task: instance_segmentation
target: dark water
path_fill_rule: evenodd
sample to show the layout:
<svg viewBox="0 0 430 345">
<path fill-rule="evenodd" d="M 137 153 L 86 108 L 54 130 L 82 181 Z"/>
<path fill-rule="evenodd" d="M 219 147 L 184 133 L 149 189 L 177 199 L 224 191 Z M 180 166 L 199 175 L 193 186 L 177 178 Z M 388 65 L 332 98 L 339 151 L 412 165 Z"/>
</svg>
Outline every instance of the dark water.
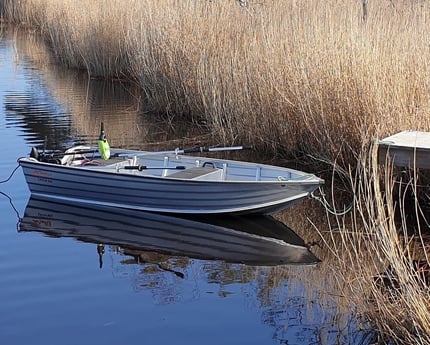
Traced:
<svg viewBox="0 0 430 345">
<path fill-rule="evenodd" d="M 273 244 L 264 237 L 256 239 L 250 234 L 240 237 L 231 223 L 210 225 L 202 221 L 162 219 L 149 216 L 87 209 L 74 205 L 49 204 L 41 200 L 31 199 L 21 171 L 17 170 L 10 181 L 0 184 L 0 344 L 327 344 L 365 344 L 369 339 L 366 332 L 361 330 L 348 305 L 339 291 L 330 291 L 330 280 L 323 262 L 316 265 L 285 264 L 286 259 L 274 249 L 270 258 L 260 249 Z M 133 88 L 123 83 L 112 84 L 88 79 L 82 74 L 63 71 L 49 63 L 49 56 L 33 37 L 14 35 L 4 30 L 0 38 L 0 180 L 5 180 L 17 165 L 17 158 L 27 154 L 33 145 L 43 146 L 47 137 L 47 148 L 58 149 L 79 143 L 92 143 L 96 138 L 100 122 L 104 121 L 112 146 L 143 147 L 150 142 L 181 142 L 182 138 L 198 137 L 201 131 L 182 124 L 175 118 L 164 115 L 153 115 Z M 240 245 L 250 240 L 255 252 L 251 260 L 239 255 L 241 249 L 231 247 L 237 240 Z M 273 232 L 263 235 L 274 236 L 277 228 L 288 232 L 286 225 L 275 223 L 260 226 Z M 146 231 L 159 230 L 151 236 L 141 237 L 141 227 Z M 234 226 L 251 231 L 251 223 L 241 223 Z M 220 241 L 216 236 L 230 236 L 231 240 Z"/>
</svg>

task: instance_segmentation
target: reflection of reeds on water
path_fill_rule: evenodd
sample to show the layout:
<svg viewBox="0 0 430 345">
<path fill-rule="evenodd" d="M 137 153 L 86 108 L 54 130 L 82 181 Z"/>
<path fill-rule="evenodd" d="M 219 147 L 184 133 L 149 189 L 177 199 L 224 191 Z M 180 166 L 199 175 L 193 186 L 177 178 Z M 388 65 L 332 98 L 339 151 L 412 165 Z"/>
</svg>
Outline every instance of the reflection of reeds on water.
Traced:
<svg viewBox="0 0 430 345">
<path fill-rule="evenodd" d="M 64 112 L 70 115 L 70 128 L 83 142 L 96 143 L 101 121 L 105 124 L 109 141 L 115 147 L 145 148 L 146 144 L 153 142 L 158 143 L 188 136 L 200 137 L 203 130 L 195 126 L 189 126 L 189 123 L 182 123 L 169 117 L 150 113 L 141 97 L 139 89 L 135 83 L 124 81 L 109 81 L 90 77 L 81 70 L 67 70 L 52 63 L 52 56 L 38 35 L 30 35 L 17 31 L 15 35 L 17 62 L 29 59 L 34 66 L 43 71 L 43 85 L 48 87 L 49 93 L 56 97 L 51 102 L 60 102 Z"/>
</svg>

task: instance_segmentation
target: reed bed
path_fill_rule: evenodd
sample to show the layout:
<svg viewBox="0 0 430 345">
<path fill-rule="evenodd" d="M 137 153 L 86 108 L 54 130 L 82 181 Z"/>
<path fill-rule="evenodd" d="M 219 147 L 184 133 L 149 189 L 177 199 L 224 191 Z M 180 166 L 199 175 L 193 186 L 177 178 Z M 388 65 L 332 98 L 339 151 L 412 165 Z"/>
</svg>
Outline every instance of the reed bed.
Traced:
<svg viewBox="0 0 430 345">
<path fill-rule="evenodd" d="M 353 211 L 345 215 L 321 214 L 318 208 L 309 211 L 309 205 L 302 205 L 281 215 L 281 220 L 290 225 L 294 229 L 299 229 L 298 234 L 310 244 L 312 252 L 321 259 L 325 278 L 320 279 L 321 283 L 330 276 L 332 289 L 348 301 L 348 305 L 356 314 L 359 320 L 367 320 L 376 332 L 377 342 L 371 344 L 430 344 L 430 259 L 428 254 L 430 249 L 428 197 L 430 188 L 428 183 L 421 181 L 423 175 L 418 171 L 412 171 L 407 175 L 391 166 L 389 160 L 385 166 L 378 165 L 377 144 L 369 150 L 364 150 L 358 159 L 356 172 L 349 174 L 351 189 L 355 190 Z M 297 214 L 307 214 L 306 218 L 297 216 Z"/>
<path fill-rule="evenodd" d="M 146 100 L 154 111 L 179 116 L 207 125 L 214 134 L 226 142 L 243 141 L 251 142 L 270 152 L 305 158 L 309 155 L 331 163 L 335 160 L 354 165 L 358 148 L 373 137 L 381 137 L 404 129 L 430 130 L 430 121 L 427 115 L 429 108 L 430 47 L 427 40 L 429 4 L 423 1 L 381 1 L 368 3 L 366 20 L 364 20 L 362 2 L 355 0 L 327 0 L 323 7 L 319 1 L 248 1 L 246 7 L 234 0 L 204 1 L 189 0 L 143 1 L 102 0 L 89 2 L 82 0 L 23 0 L 12 2 L 3 0 L 7 19 L 37 28 L 50 45 L 56 57 L 67 66 L 86 70 L 91 77 L 130 79 L 138 83 Z"/>
<path fill-rule="evenodd" d="M 320 235 L 326 246 L 321 256 L 333 263 L 333 277 L 359 311 L 375 324 L 381 333 L 381 341 L 388 339 L 396 343 L 430 344 L 429 284 L 426 274 L 429 264 L 424 229 L 418 225 L 411 231 L 405 201 L 406 195 L 417 195 L 417 177 L 413 176 L 399 187 L 388 164 L 384 171 L 376 162 L 376 147 L 368 148 L 373 138 L 379 138 L 407 129 L 430 131 L 430 71 L 428 35 L 430 3 L 426 1 L 386 0 L 371 2 L 354 0 L 300 1 L 248 1 L 243 7 L 236 1 L 156 0 L 101 0 L 88 2 L 83 0 L 0 0 L 0 8 L 7 20 L 34 28 L 41 33 L 56 58 L 69 67 L 85 70 L 91 78 L 121 78 L 138 83 L 147 109 L 203 124 L 217 137 L 228 143 L 248 141 L 279 157 L 301 157 L 302 161 L 320 161 L 334 165 L 355 198 L 353 213 L 342 217 L 327 217 L 330 231 Z M 420 200 L 416 198 L 411 201 L 414 218 L 421 218 Z"/>
<path fill-rule="evenodd" d="M 419 175 L 417 171 L 405 180 L 388 164 L 382 167 L 377 160 L 377 144 L 361 155 L 359 159 L 356 174 L 349 177 L 355 192 L 354 208 L 351 215 L 331 218 L 330 231 L 320 234 L 324 244 L 323 256 L 333 264 L 333 273 L 349 298 L 360 314 L 373 322 L 380 334 L 380 344 L 430 344 L 430 263 L 428 253 L 430 249 L 430 239 L 428 233 L 428 213 L 423 208 L 422 196 L 428 199 L 429 186 L 418 185 Z"/>
</svg>

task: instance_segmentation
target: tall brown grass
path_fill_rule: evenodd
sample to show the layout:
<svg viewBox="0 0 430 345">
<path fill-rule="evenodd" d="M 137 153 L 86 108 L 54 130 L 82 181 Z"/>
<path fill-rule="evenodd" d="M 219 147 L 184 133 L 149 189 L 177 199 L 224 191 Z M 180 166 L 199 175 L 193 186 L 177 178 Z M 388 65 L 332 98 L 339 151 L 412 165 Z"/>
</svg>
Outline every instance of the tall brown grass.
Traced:
<svg viewBox="0 0 430 345">
<path fill-rule="evenodd" d="M 407 174 L 392 166 L 388 160 L 385 166 L 378 164 L 377 144 L 369 150 L 363 150 L 357 161 L 357 170 L 349 175 L 351 188 L 355 190 L 353 211 L 345 215 L 334 216 L 327 213 L 326 217 L 318 214 L 318 207 L 309 212 L 309 205 L 303 205 L 280 216 L 282 220 L 299 230 L 299 235 L 309 243 L 315 243 L 311 249 L 323 262 L 326 273 L 342 295 L 348 300 L 350 308 L 370 322 L 378 332 L 378 344 L 430 344 L 430 256 L 430 237 L 429 231 L 430 217 L 428 201 L 429 187 L 428 181 L 421 181 L 424 176 L 420 171 L 412 170 Z M 296 215 L 307 215 L 307 219 Z"/>
<path fill-rule="evenodd" d="M 430 262 L 428 254 L 430 247 L 428 232 L 428 215 L 423 208 L 426 204 L 419 198 L 429 192 L 429 185 L 418 185 L 419 175 L 417 171 L 404 180 L 399 173 L 392 168 L 389 162 L 384 167 L 378 164 L 377 144 L 361 155 L 358 161 L 356 174 L 351 176 L 351 183 L 356 191 L 352 215 L 337 217 L 331 223 L 331 229 L 337 231 L 330 231 L 321 235 L 326 247 L 331 252 L 330 259 L 335 261 L 333 272 L 348 291 L 352 303 L 357 306 L 358 310 L 375 324 L 381 335 L 382 340 L 397 344 L 430 344 Z"/>
<path fill-rule="evenodd" d="M 429 130 L 429 59 L 430 47 L 427 41 L 430 5 L 423 1 L 380 1 L 368 3 L 367 21 L 363 21 L 362 1 L 351 0 L 303 1 L 249 1 L 245 8 L 234 0 L 204 1 L 189 0 L 143 1 L 100 0 L 90 2 L 82 0 L 22 0 L 9 3 L 8 19 L 38 28 L 49 43 L 57 58 L 70 67 L 84 69 L 93 77 L 126 78 L 137 81 L 154 110 L 203 122 L 226 141 L 248 141 L 274 152 L 283 152 L 291 156 L 309 154 L 327 161 L 342 160 L 346 163 L 352 162 L 363 142 L 374 136 L 382 137 L 404 129 Z"/>
</svg>

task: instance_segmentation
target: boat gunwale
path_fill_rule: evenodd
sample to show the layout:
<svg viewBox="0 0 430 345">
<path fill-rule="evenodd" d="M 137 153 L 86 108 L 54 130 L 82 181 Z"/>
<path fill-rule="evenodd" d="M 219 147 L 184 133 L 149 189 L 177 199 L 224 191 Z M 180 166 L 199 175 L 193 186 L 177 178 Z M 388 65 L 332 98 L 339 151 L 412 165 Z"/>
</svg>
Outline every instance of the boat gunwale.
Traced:
<svg viewBox="0 0 430 345">
<path fill-rule="evenodd" d="M 115 167 L 110 168 L 114 171 L 106 171 L 102 169 L 93 169 L 83 166 L 69 166 L 39 161 L 28 157 L 22 157 L 17 160 L 21 167 L 22 163 L 30 165 L 46 167 L 50 169 L 59 169 L 81 171 L 85 173 L 98 174 L 104 174 L 122 177 L 128 179 L 143 179 L 169 181 L 172 183 L 179 181 L 182 183 L 199 184 L 207 183 L 212 184 L 260 184 L 269 185 L 274 184 L 287 185 L 306 184 L 316 184 L 320 185 L 324 184 L 324 180 L 311 173 L 307 173 L 292 169 L 262 164 L 257 166 L 273 169 L 280 169 L 289 172 L 297 173 L 297 174 L 302 176 L 294 179 L 268 180 L 264 181 L 260 180 L 207 180 L 201 179 L 199 180 L 165 176 L 137 175 L 129 173 L 119 173 L 115 171 Z M 242 162 L 227 160 L 219 160 L 222 162 L 232 162 L 240 164 L 252 165 L 257 163 Z M 166 168 L 160 167 L 160 171 Z M 48 170 L 48 169 L 40 169 L 43 170 Z"/>
</svg>

